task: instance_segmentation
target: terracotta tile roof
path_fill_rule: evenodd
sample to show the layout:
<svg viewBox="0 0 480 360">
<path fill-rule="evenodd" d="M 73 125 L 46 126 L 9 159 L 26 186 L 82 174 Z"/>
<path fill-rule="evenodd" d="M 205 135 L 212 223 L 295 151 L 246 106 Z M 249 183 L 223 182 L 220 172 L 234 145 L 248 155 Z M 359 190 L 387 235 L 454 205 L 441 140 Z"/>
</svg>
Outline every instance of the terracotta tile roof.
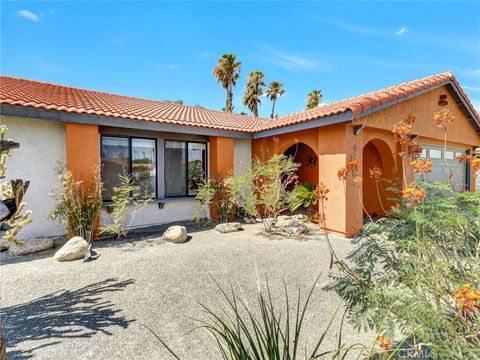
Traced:
<svg viewBox="0 0 480 360">
<path fill-rule="evenodd" d="M 414 93 L 444 84 L 450 81 L 454 83 L 470 107 L 478 123 L 480 119 L 478 114 L 455 78 L 450 72 L 445 72 L 437 75 L 433 75 L 425 78 L 411 81 L 358 96 L 331 103 L 312 109 L 285 116 L 268 122 L 269 123 L 257 130 L 261 131 L 278 128 L 284 126 L 291 125 L 342 113 L 347 111 L 351 111 L 353 117 L 358 116 L 374 107 L 399 99 L 406 97 Z"/>
<path fill-rule="evenodd" d="M 170 103 L 162 101 L 157 101 L 76 88 L 5 76 L 0 76 L 0 104 L 5 104 L 72 113 L 112 117 L 123 119 L 193 126 L 250 133 L 267 130 L 324 118 L 349 111 L 356 117 L 376 106 L 409 96 L 414 93 L 451 82 L 453 82 L 472 111 L 476 122 L 480 124 L 480 118 L 456 79 L 450 72 L 446 72 L 401 84 L 325 105 L 272 120 Z"/>
<path fill-rule="evenodd" d="M 235 131 L 252 132 L 257 128 L 263 126 L 268 120 L 254 117 L 171 103 L 163 101 L 157 101 L 76 88 L 48 83 L 6 76 L 0 76 L 0 104 L 13 105 L 71 113 L 111 117 L 134 120 L 193 126 Z"/>
</svg>

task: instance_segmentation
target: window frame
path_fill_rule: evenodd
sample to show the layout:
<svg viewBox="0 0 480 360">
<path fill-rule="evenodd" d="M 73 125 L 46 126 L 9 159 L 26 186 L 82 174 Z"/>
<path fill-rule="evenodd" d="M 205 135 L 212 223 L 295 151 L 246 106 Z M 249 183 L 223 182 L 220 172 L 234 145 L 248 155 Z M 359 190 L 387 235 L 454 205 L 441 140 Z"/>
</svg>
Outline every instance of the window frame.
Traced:
<svg viewBox="0 0 480 360">
<path fill-rule="evenodd" d="M 208 142 L 202 141 L 179 140 L 177 139 L 164 139 L 164 175 L 163 173 L 164 181 L 164 198 L 193 198 L 197 195 L 189 195 L 188 180 L 188 166 L 189 162 L 188 145 L 192 143 L 193 144 L 205 144 L 205 153 L 202 160 L 203 164 L 204 175 L 204 179 L 208 179 L 208 150 L 209 152 Z M 185 179 L 184 179 L 186 187 L 185 193 L 182 195 L 167 195 L 167 185 L 166 172 L 165 170 L 166 166 L 167 158 L 165 154 L 166 144 L 167 141 L 174 142 L 183 143 L 185 152 Z"/>
<path fill-rule="evenodd" d="M 102 164 L 102 153 L 103 141 L 104 137 L 119 138 L 128 139 L 128 151 L 129 157 L 128 172 L 131 176 L 133 167 L 132 164 L 132 139 L 149 140 L 153 140 L 155 145 L 155 196 L 148 199 L 158 199 L 158 143 L 157 138 L 140 136 L 115 135 L 113 134 L 101 134 L 100 141 L 100 160 Z M 103 201 L 113 201 L 110 199 L 103 199 Z"/>
</svg>

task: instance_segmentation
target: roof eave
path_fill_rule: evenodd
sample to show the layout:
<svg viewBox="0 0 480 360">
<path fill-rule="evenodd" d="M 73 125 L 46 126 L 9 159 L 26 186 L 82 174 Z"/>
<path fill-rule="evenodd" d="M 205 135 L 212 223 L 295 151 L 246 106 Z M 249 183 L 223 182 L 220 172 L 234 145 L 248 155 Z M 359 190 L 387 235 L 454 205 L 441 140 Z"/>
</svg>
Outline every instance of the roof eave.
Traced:
<svg viewBox="0 0 480 360">
<path fill-rule="evenodd" d="M 476 114 L 476 110 L 472 109 L 469 103 L 459 89 L 455 81 L 449 80 L 444 82 L 428 88 L 394 100 L 385 103 L 371 108 L 353 117 L 353 120 L 356 120 L 385 109 L 396 104 L 406 101 L 438 88 L 440 88 L 444 86 L 448 86 L 456 101 L 457 105 L 459 105 L 461 109 L 472 124 L 475 128 L 476 132 L 480 133 L 480 120 Z"/>
<path fill-rule="evenodd" d="M 340 113 L 298 123 L 290 125 L 286 125 L 276 128 L 264 130 L 257 132 L 253 133 L 253 138 L 256 139 L 288 133 L 326 126 L 345 122 L 353 120 L 353 114 L 349 109 L 347 111 Z"/>
<path fill-rule="evenodd" d="M 209 136 L 217 136 L 244 139 L 252 139 L 252 132 L 244 131 L 238 131 L 215 128 L 190 125 L 172 124 L 160 122 L 137 120 L 133 120 L 113 117 L 74 113 L 54 110 L 48 110 L 31 107 L 0 104 L 0 115 L 60 121 L 65 123 L 70 122 L 85 124 L 94 124 L 104 126 L 142 130 L 190 134 Z"/>
</svg>

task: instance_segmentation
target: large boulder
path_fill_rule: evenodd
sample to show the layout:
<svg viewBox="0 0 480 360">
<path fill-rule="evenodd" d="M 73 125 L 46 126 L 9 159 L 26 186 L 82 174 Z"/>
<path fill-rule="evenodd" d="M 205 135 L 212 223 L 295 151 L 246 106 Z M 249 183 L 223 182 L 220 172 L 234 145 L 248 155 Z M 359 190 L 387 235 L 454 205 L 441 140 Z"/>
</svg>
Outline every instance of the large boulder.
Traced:
<svg viewBox="0 0 480 360">
<path fill-rule="evenodd" d="M 33 253 L 47 250 L 53 247 L 54 243 L 52 239 L 48 238 L 37 238 L 35 239 L 27 240 L 23 240 L 18 244 L 13 244 L 13 243 L 8 246 L 9 254 L 14 256 L 21 255 L 25 255 Z"/>
<path fill-rule="evenodd" d="M 238 222 L 228 222 L 230 223 L 225 223 L 219 224 L 215 227 L 215 231 L 219 232 L 220 233 L 225 233 L 236 232 L 242 230 L 241 224 Z"/>
<path fill-rule="evenodd" d="M 56 252 L 53 259 L 59 262 L 66 261 L 70 261 L 84 258 L 87 252 L 88 252 L 89 246 L 88 242 L 79 236 L 75 236 L 68 241 Z"/>
<path fill-rule="evenodd" d="M 162 237 L 165 241 L 176 243 L 182 243 L 186 241 L 188 237 L 187 229 L 183 226 L 175 225 L 174 226 L 170 226 L 164 233 Z"/>
</svg>

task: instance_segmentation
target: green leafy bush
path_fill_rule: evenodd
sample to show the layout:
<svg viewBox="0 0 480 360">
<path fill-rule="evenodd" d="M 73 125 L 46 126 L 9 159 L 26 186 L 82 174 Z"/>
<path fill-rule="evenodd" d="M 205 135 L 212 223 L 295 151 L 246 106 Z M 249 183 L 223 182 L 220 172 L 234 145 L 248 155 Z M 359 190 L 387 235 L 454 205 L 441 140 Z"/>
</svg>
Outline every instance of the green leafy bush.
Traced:
<svg viewBox="0 0 480 360">
<path fill-rule="evenodd" d="M 334 291 L 345 298 L 351 319 L 358 327 L 373 328 L 392 338 L 398 328 L 406 335 L 410 335 L 409 346 L 419 351 L 428 348 L 440 358 L 480 358 L 480 239 L 480 193 L 452 192 L 450 185 L 437 183 L 416 183 L 415 188 L 426 197 L 414 206 L 405 200 L 391 211 L 386 218 L 365 224 L 363 235 L 355 241 L 355 247 L 343 265 L 348 271 L 331 275 L 335 281 L 326 288 Z"/>
<path fill-rule="evenodd" d="M 254 160 L 247 173 L 237 177 L 232 182 L 235 184 L 233 194 L 237 205 L 241 207 L 248 215 L 256 218 L 261 217 L 266 233 L 271 233 L 274 229 L 279 215 L 283 212 L 288 209 L 288 202 L 290 195 L 288 189 L 297 179 L 296 171 L 299 166 L 292 158 L 284 155 L 273 155 L 265 163 L 258 158 Z"/>
</svg>

